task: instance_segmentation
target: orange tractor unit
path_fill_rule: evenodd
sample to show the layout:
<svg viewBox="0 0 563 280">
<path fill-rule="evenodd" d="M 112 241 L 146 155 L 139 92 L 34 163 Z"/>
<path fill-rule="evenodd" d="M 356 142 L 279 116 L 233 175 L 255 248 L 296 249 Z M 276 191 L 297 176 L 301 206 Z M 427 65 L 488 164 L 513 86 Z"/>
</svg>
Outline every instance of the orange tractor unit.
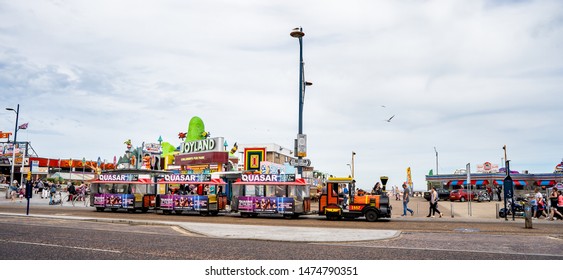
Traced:
<svg viewBox="0 0 563 280">
<path fill-rule="evenodd" d="M 352 178 L 329 178 L 326 183 L 326 188 L 324 188 L 319 199 L 319 215 L 323 215 L 332 220 L 337 220 L 342 218 L 353 219 L 365 216 L 366 220 L 370 222 L 376 221 L 380 218 L 391 218 L 391 207 L 388 196 L 385 193 L 381 195 L 373 195 L 368 193 L 364 195 L 358 195 L 355 188 L 355 180 Z"/>
</svg>

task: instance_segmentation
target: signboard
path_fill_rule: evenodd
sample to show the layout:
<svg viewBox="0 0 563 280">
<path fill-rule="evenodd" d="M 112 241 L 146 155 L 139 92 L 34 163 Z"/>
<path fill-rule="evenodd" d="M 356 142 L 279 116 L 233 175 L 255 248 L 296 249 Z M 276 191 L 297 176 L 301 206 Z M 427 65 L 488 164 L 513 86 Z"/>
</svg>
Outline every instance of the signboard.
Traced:
<svg viewBox="0 0 563 280">
<path fill-rule="evenodd" d="M 260 173 L 263 174 L 285 174 L 285 167 L 284 165 L 266 161 L 264 161 L 260 163 Z"/>
<path fill-rule="evenodd" d="M 208 196 L 190 195 L 160 195 L 161 202 L 160 203 L 160 209 L 167 210 L 180 210 L 195 211 L 208 210 Z"/>
<path fill-rule="evenodd" d="M 182 154 L 178 155 L 174 158 L 175 162 L 175 165 L 179 165 L 183 166 L 190 165 L 204 164 L 217 163 L 224 164 L 228 162 L 228 152 L 224 151 L 219 151 L 217 152 L 207 152 L 187 154 Z"/>
<path fill-rule="evenodd" d="M 241 181 L 244 182 L 294 182 L 295 180 L 295 174 L 280 174 L 282 175 L 274 174 L 242 174 L 241 177 Z"/>
<path fill-rule="evenodd" d="M 306 157 L 307 155 L 307 139 L 305 134 L 298 134 L 297 137 L 297 156 L 300 157 Z"/>
<path fill-rule="evenodd" d="M 160 153 L 161 145 L 157 143 L 145 143 L 143 149 L 145 151 L 151 153 L 159 154 Z"/>
<path fill-rule="evenodd" d="M 39 161 L 35 160 L 34 159 L 31 163 L 31 172 L 36 173 L 39 171 Z"/>
<path fill-rule="evenodd" d="M 294 202 L 294 198 L 282 197 L 264 197 L 244 196 L 240 196 L 239 199 L 239 203 L 238 207 L 239 211 L 245 212 L 264 213 L 293 213 Z"/>
<path fill-rule="evenodd" d="M 12 156 L 13 150 L 14 150 L 13 145 L 14 147 L 13 143 L 0 143 L 0 155 L 8 156 Z M 16 153 L 17 156 L 22 154 L 25 150 L 27 155 L 27 142 L 18 142 L 15 149 Z"/>
<path fill-rule="evenodd" d="M 214 138 L 209 138 L 201 140 L 186 142 L 181 143 L 180 152 L 181 154 L 185 154 L 205 152 L 216 151 L 221 151 L 224 149 L 223 145 L 224 141 L 224 137 L 218 137 Z"/>
<path fill-rule="evenodd" d="M 499 173 L 499 168 L 498 164 L 493 164 L 489 162 L 485 162 L 485 163 L 477 165 L 477 172 L 482 173 Z"/>
<path fill-rule="evenodd" d="M 139 175 L 137 174 L 100 174 L 98 178 L 98 181 L 114 181 L 125 182 L 138 181 Z"/>
<path fill-rule="evenodd" d="M 0 131 L 0 138 L 9 138 L 9 136 L 13 133 L 9 132 L 4 132 Z"/>
<path fill-rule="evenodd" d="M 100 207 L 121 208 L 134 208 L 134 194 L 109 194 L 103 193 L 105 194 L 94 194 L 94 207 Z"/>
<path fill-rule="evenodd" d="M 290 161 L 290 165 L 292 166 L 301 167 L 306 167 L 311 165 L 311 161 L 309 159 L 305 159 L 301 158 L 302 159 L 293 159 L 293 157 Z"/>
<path fill-rule="evenodd" d="M 245 170 L 254 170 L 259 171 L 260 169 L 260 163 L 266 159 L 266 148 L 245 148 L 244 151 L 245 156 L 243 157 L 245 158 L 244 167 Z"/>
<path fill-rule="evenodd" d="M 163 176 L 164 182 L 206 182 L 211 181 L 211 174 L 166 174 Z"/>
</svg>

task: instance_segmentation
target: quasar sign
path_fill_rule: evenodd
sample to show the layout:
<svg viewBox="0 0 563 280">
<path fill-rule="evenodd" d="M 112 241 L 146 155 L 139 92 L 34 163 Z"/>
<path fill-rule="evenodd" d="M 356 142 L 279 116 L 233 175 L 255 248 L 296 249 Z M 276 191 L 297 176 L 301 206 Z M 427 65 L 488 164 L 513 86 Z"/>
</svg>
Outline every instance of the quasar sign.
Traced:
<svg viewBox="0 0 563 280">
<path fill-rule="evenodd" d="M 294 182 L 295 180 L 295 175 L 293 174 L 284 174 L 278 175 L 280 174 L 243 174 L 241 177 L 241 181 L 246 182 Z"/>
<path fill-rule="evenodd" d="M 120 181 L 125 182 L 138 181 L 138 174 L 100 174 L 98 178 L 99 181 Z"/>
<path fill-rule="evenodd" d="M 206 182 L 211 180 L 211 174 L 167 174 L 165 175 L 164 176 L 164 181 L 167 182 Z"/>
</svg>

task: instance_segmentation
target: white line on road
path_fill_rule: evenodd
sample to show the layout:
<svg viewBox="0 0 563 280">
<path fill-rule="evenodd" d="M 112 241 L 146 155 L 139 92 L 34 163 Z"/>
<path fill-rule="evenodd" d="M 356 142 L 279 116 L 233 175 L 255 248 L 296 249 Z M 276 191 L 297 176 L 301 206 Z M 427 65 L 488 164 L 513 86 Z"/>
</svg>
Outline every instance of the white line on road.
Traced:
<svg viewBox="0 0 563 280">
<path fill-rule="evenodd" d="M 320 243 L 310 243 L 313 244 L 318 244 L 331 246 L 354 247 L 372 248 L 385 249 L 391 249 L 398 250 L 396 249 L 411 250 L 436 251 L 453 252 L 476 253 L 496 254 L 509 255 L 539 256 L 546 257 L 562 258 L 563 255 L 557 254 L 550 254 L 527 252 L 507 252 L 480 250 L 468 250 L 448 249 L 430 248 L 408 247 L 400 247 L 394 246 L 390 247 L 384 246 L 372 246 L 361 244 L 362 245 L 350 244 L 342 244 Z"/>
<path fill-rule="evenodd" d="M 13 243 L 32 245 L 44 246 L 55 247 L 84 250 L 95 251 L 105 252 L 114 253 L 122 253 L 121 251 L 111 250 L 93 248 L 81 247 L 71 246 L 67 246 L 55 244 L 36 243 L 34 242 L 17 241 L 0 239 L 0 241 L 12 243 Z"/>
</svg>

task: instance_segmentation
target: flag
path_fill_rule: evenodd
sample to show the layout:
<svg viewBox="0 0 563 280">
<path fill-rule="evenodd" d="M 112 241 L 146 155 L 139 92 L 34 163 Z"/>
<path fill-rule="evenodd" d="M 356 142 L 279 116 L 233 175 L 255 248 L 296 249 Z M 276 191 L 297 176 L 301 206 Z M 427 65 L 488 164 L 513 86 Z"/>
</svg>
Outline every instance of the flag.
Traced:
<svg viewBox="0 0 563 280">
<path fill-rule="evenodd" d="M 27 129 L 28 128 L 28 124 L 30 123 L 25 123 L 21 125 L 17 128 L 20 129 Z"/>
</svg>

